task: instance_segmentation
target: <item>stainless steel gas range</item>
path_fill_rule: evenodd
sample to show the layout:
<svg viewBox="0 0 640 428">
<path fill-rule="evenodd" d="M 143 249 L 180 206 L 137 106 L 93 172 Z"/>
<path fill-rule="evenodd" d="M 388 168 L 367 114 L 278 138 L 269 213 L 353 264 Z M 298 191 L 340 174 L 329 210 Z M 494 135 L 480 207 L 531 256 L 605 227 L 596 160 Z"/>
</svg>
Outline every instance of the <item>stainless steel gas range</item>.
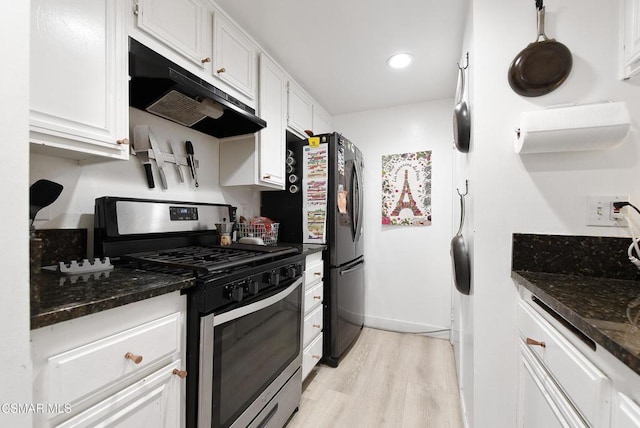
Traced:
<svg viewBox="0 0 640 428">
<path fill-rule="evenodd" d="M 219 246 L 215 224 L 234 220 L 235 210 L 229 205 L 103 197 L 95 201 L 95 255 L 115 258 L 139 268 L 196 276 L 196 287 L 187 291 L 187 382 L 186 425 L 192 427 L 282 427 L 299 405 L 301 393 L 302 330 L 303 312 L 302 306 L 304 258 L 295 248 L 246 245 Z"/>
</svg>

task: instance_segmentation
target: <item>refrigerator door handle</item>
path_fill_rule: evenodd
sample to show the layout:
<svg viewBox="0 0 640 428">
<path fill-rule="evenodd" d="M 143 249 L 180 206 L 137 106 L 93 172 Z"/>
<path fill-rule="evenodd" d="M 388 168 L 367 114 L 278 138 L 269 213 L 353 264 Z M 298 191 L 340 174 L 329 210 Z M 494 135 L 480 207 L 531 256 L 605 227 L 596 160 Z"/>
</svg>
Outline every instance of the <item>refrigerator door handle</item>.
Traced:
<svg viewBox="0 0 640 428">
<path fill-rule="evenodd" d="M 360 261 L 356 263 L 358 264 L 352 265 L 347 269 L 345 270 L 341 270 L 339 273 L 340 276 L 359 270 L 363 268 L 365 264 L 364 260 Z"/>
<path fill-rule="evenodd" d="M 357 242 L 359 240 L 361 233 L 361 222 L 363 209 L 362 206 L 362 191 L 360 183 L 360 175 L 358 162 L 357 157 L 354 161 L 352 185 L 352 189 L 351 190 L 353 198 L 358 204 L 352 204 L 352 211 L 354 231 L 354 242 Z M 357 188 L 357 194 L 355 191 Z"/>
</svg>

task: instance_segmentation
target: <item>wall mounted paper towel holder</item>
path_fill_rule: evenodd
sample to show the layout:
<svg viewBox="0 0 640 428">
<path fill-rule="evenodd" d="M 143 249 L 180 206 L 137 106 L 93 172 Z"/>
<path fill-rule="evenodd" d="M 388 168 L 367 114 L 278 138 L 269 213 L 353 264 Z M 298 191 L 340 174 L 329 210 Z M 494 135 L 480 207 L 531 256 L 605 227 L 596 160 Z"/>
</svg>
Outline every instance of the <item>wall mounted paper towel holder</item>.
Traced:
<svg viewBox="0 0 640 428">
<path fill-rule="evenodd" d="M 631 121 L 626 102 L 606 102 L 602 103 L 553 108 L 520 113 L 520 125 L 516 130 L 514 149 L 518 154 L 595 150 L 607 149 L 621 144 L 630 130 Z"/>
</svg>

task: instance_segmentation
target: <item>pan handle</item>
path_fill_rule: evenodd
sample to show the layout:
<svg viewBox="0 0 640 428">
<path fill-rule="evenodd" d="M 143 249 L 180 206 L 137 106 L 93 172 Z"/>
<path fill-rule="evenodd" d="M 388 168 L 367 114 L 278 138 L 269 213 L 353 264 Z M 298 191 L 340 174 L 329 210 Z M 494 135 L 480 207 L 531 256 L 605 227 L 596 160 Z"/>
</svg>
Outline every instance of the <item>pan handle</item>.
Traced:
<svg viewBox="0 0 640 428">
<path fill-rule="evenodd" d="M 537 19 L 538 31 L 538 35 L 536 41 L 540 42 L 540 38 L 541 38 L 545 41 L 549 40 L 545 33 L 545 7 L 543 6 L 539 8 L 538 9 Z"/>
<path fill-rule="evenodd" d="M 456 235 L 460 235 L 464 224 L 465 212 L 464 198 L 468 193 L 468 180 L 465 180 L 465 192 L 463 195 L 458 188 L 456 190 L 460 198 L 460 208 L 461 216 L 460 225 Z"/>
</svg>

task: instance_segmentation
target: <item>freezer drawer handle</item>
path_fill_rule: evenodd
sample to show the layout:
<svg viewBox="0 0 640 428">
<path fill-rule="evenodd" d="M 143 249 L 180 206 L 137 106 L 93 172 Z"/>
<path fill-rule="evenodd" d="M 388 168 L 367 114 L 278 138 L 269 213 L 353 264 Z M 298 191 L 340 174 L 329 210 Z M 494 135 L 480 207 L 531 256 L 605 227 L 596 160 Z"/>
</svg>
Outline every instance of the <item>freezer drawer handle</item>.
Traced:
<svg viewBox="0 0 640 428">
<path fill-rule="evenodd" d="M 364 262 L 364 261 L 360 263 L 356 265 L 356 266 L 346 270 L 340 271 L 340 276 L 359 270 L 363 268 L 365 263 Z"/>
</svg>

